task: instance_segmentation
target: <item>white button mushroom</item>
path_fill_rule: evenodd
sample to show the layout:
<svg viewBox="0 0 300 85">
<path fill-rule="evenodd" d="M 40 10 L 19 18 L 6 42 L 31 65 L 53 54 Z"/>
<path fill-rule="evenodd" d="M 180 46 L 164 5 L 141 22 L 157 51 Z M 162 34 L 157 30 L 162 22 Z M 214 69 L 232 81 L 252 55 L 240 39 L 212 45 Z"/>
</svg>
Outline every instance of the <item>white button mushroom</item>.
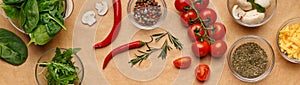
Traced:
<svg viewBox="0 0 300 85">
<path fill-rule="evenodd" d="M 253 9 L 252 8 L 252 4 L 246 0 L 237 0 L 237 5 L 238 3 L 239 7 L 246 11 L 249 10 Z"/>
<path fill-rule="evenodd" d="M 262 6 L 262 7 L 267 8 L 270 6 L 271 2 L 271 0 L 255 0 L 255 4 L 256 3 Z"/>
<path fill-rule="evenodd" d="M 106 14 L 108 10 L 108 5 L 106 1 L 102 1 L 98 3 L 96 3 L 96 7 L 95 7 L 98 11 L 98 15 L 102 16 Z"/>
<path fill-rule="evenodd" d="M 237 6 L 239 5 L 234 5 L 232 10 L 232 14 L 235 19 L 240 19 L 247 13 L 239 7 Z"/>
<path fill-rule="evenodd" d="M 245 16 L 243 18 L 242 16 L 242 20 L 241 18 L 242 22 L 249 24 L 254 24 L 262 22 L 264 19 L 265 15 L 266 14 L 257 12 L 256 8 L 255 10 L 253 10 L 246 12 Z"/>
<path fill-rule="evenodd" d="M 96 15 L 94 11 L 90 11 L 86 12 L 82 17 L 82 20 L 81 20 L 83 24 L 87 24 L 91 26 L 92 25 L 96 22 L 95 15 Z"/>
</svg>

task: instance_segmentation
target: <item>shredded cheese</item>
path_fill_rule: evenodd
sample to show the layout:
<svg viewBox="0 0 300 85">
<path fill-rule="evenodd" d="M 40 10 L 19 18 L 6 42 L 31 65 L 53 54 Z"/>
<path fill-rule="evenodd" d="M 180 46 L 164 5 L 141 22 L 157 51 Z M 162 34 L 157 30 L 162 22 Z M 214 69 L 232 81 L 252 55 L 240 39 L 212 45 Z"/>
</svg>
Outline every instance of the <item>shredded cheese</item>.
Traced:
<svg viewBox="0 0 300 85">
<path fill-rule="evenodd" d="M 280 50 L 284 53 L 288 55 L 288 58 L 292 58 L 300 60 L 300 48 L 299 50 L 300 46 L 300 23 L 296 23 L 298 24 L 292 24 L 288 25 L 281 29 L 283 30 L 280 31 L 279 38 L 279 42 L 278 40 L 279 44 Z"/>
</svg>

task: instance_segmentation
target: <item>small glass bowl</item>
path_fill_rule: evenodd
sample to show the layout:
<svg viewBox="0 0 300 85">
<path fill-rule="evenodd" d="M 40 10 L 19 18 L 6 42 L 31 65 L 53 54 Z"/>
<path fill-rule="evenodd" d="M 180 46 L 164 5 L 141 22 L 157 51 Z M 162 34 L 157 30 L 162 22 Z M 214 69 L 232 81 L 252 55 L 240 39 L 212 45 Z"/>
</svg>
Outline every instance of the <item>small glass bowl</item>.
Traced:
<svg viewBox="0 0 300 85">
<path fill-rule="evenodd" d="M 292 58 L 288 58 L 287 54 L 283 53 L 280 49 L 281 49 L 279 45 L 279 39 L 280 31 L 286 26 L 293 24 L 300 24 L 300 17 L 296 17 L 298 18 L 295 18 L 285 21 L 281 26 L 276 35 L 277 46 L 278 50 L 283 58 L 293 63 L 295 63 L 300 64 L 300 60 Z"/>
<path fill-rule="evenodd" d="M 71 15 L 73 10 L 74 6 L 73 0 L 65 0 L 64 5 L 65 11 L 63 15 L 63 18 L 66 19 Z M 7 18 L 10 24 L 12 24 L 14 28 L 15 28 L 19 31 L 25 34 L 26 34 L 22 26 L 21 28 L 18 23 L 18 20 L 13 20 L 9 18 L 9 17 L 5 15 L 6 17 L 4 18 Z"/>
<path fill-rule="evenodd" d="M 259 23 L 255 24 L 248 24 L 243 22 L 239 19 L 235 19 L 233 16 L 232 11 L 233 6 L 236 5 L 236 1 L 238 0 L 227 0 L 227 7 L 230 14 L 234 20 L 234 21 L 243 26 L 248 27 L 257 27 L 265 24 L 272 18 L 275 13 L 277 6 L 277 0 L 271 0 L 271 4 L 270 7 L 266 8 L 265 17 L 263 21 Z"/>
<path fill-rule="evenodd" d="M 156 3 L 157 1 L 159 6 L 160 4 L 161 12 L 162 13 L 159 19 L 155 24 L 151 25 L 142 25 L 137 22 L 134 18 L 134 8 L 137 0 L 130 0 L 128 3 L 127 12 L 129 19 L 131 22 L 132 23 L 137 27 L 141 29 L 148 30 L 150 30 L 160 26 L 164 21 L 167 15 L 167 8 L 166 4 L 164 0 L 156 0 Z"/>
<path fill-rule="evenodd" d="M 231 71 L 235 77 L 242 81 L 247 82 L 257 82 L 264 79 L 265 78 L 269 75 L 272 70 L 274 66 L 275 59 L 273 49 L 269 43 L 264 39 L 260 37 L 251 35 L 247 36 L 245 36 L 239 39 L 235 42 L 234 43 L 231 47 L 227 56 L 227 59 L 228 65 Z M 264 49 L 268 57 L 267 60 L 268 58 L 267 68 L 266 66 L 265 72 L 261 75 L 255 78 L 247 78 L 242 76 L 235 71 L 232 65 L 232 63 L 231 63 L 234 51 L 241 45 L 249 42 L 253 42 L 256 43 L 262 47 L 262 49 Z"/>
<path fill-rule="evenodd" d="M 73 58 L 74 59 L 72 59 L 74 63 L 74 65 L 76 68 L 76 70 L 79 80 L 75 82 L 75 85 L 81 85 L 81 83 L 84 77 L 84 68 L 82 62 L 79 57 L 78 55 L 74 54 L 73 55 L 72 54 Z M 38 84 L 39 85 L 47 85 L 47 80 L 46 75 L 48 74 L 47 67 L 42 67 L 37 64 L 35 70 L 35 74 L 36 80 Z M 52 48 L 54 49 L 51 49 L 46 52 L 41 56 L 37 62 L 37 63 L 50 62 L 55 55 L 55 52 L 56 48 Z M 61 51 L 64 51 L 68 49 L 62 48 L 61 48 L 60 47 Z"/>
</svg>

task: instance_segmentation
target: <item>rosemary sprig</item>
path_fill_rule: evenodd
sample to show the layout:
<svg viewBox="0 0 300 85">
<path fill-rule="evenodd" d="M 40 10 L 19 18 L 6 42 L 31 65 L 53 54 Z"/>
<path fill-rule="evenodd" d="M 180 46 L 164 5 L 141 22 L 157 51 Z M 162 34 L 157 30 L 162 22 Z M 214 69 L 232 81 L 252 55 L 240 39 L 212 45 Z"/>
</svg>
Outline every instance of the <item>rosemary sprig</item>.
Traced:
<svg viewBox="0 0 300 85">
<path fill-rule="evenodd" d="M 175 48 L 181 50 L 182 48 L 182 44 L 181 43 L 177 38 L 172 35 L 173 34 L 168 33 L 168 35 L 170 42 L 175 46 L 173 47 L 177 47 Z"/>
<path fill-rule="evenodd" d="M 143 60 L 147 59 L 152 52 L 153 51 L 148 52 L 144 52 L 139 50 L 137 51 L 144 54 L 140 55 L 135 55 L 138 56 L 134 59 L 130 60 L 129 64 L 130 62 L 132 65 L 133 66 L 138 63 L 139 63 L 140 66 L 140 64 Z"/>
<path fill-rule="evenodd" d="M 157 42 L 166 35 L 168 35 L 168 37 L 169 41 L 173 44 L 175 48 L 181 50 L 182 49 L 182 45 L 180 41 L 170 33 L 168 32 L 164 33 L 160 33 L 151 35 L 151 37 L 156 37 L 155 40 Z"/>
<path fill-rule="evenodd" d="M 167 55 L 167 52 L 171 50 L 172 48 L 168 45 L 168 41 L 166 39 L 162 47 L 161 48 L 162 50 L 158 57 L 158 58 L 162 57 L 160 58 L 165 59 Z"/>
<path fill-rule="evenodd" d="M 172 47 L 168 45 L 168 41 L 167 38 L 161 48 L 151 48 L 147 43 L 146 45 L 148 49 L 145 51 L 138 50 L 139 53 L 143 53 L 140 55 L 134 55 L 137 57 L 127 62 L 132 64 L 132 66 L 137 65 L 135 64 L 139 63 L 139 65 L 145 60 L 154 52 L 158 50 L 162 50 L 159 55 L 158 58 L 166 59 L 167 53 L 168 51 L 172 50 Z M 174 46 L 175 48 L 180 50 L 182 49 L 182 45 L 180 41 L 175 37 L 168 32 L 164 32 L 166 33 L 162 33 L 154 34 L 150 36 L 151 38 L 155 37 L 155 42 L 156 42 L 160 41 L 163 37 L 167 35 L 169 40 Z"/>
</svg>

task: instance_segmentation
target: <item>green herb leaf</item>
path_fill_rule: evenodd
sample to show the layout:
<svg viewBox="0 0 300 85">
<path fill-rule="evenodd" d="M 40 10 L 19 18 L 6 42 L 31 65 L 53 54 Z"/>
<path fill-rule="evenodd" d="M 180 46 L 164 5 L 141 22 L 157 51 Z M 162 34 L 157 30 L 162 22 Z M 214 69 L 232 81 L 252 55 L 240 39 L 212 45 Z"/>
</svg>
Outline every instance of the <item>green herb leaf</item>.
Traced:
<svg viewBox="0 0 300 85">
<path fill-rule="evenodd" d="M 257 12 L 264 13 L 265 12 L 265 8 L 260 5 L 254 2 L 256 1 L 253 0 L 246 0 L 251 3 L 253 9 L 257 9 Z"/>
</svg>

